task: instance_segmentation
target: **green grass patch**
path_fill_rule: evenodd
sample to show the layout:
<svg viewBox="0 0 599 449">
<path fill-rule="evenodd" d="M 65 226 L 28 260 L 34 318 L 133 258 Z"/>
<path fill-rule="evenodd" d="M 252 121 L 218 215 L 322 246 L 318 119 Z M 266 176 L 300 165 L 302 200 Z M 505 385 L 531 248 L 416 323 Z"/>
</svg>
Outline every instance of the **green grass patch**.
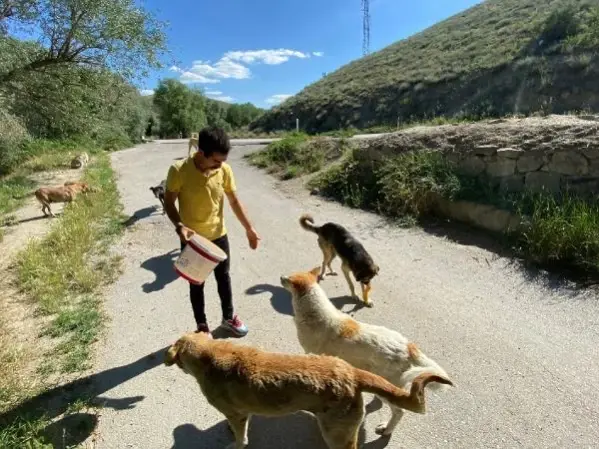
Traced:
<svg viewBox="0 0 599 449">
<path fill-rule="evenodd" d="M 347 139 L 334 139 L 322 137 L 311 137 L 303 133 L 293 133 L 282 139 L 269 144 L 264 150 L 252 153 L 247 156 L 249 163 L 259 168 L 266 168 L 272 173 L 278 174 L 281 179 L 289 179 L 319 171 L 329 162 L 340 157 L 349 145 Z"/>
<path fill-rule="evenodd" d="M 525 259 L 550 268 L 573 270 L 594 277 L 599 275 L 599 203 L 596 199 L 584 198 L 568 193 L 556 196 L 545 193 L 526 192 L 507 194 L 482 179 L 458 175 L 440 153 L 433 151 L 406 152 L 394 157 L 376 161 L 368 158 L 358 150 L 354 150 L 343 162 L 325 171 L 310 182 L 310 187 L 319 189 L 321 194 L 351 207 L 372 210 L 397 219 L 402 223 L 411 224 L 435 214 L 435 198 L 439 196 L 452 200 L 465 200 L 494 205 L 519 214 L 524 218 L 526 225 L 522 233 L 509 236 L 509 241 L 516 253 Z"/>
<path fill-rule="evenodd" d="M 93 344 L 102 330 L 104 318 L 101 307 L 100 286 L 113 281 L 120 268 L 120 259 L 110 255 L 107 249 L 123 228 L 123 218 L 118 191 L 108 155 L 101 152 L 86 169 L 83 179 L 98 190 L 79 197 L 65 208 L 63 215 L 57 218 L 48 234 L 41 240 L 30 243 L 16 258 L 19 286 L 35 303 L 40 314 L 51 317 L 41 336 L 52 339 L 54 343 L 52 349 L 44 358 L 38 370 L 39 382 L 36 390 L 25 387 L 17 372 L 10 372 L 18 366 L 19 358 L 9 351 L 2 351 L 2 367 L 0 373 L 1 412 L 8 412 L 44 387 L 44 377 L 52 373 L 76 373 L 88 368 Z M 30 448 L 56 447 L 47 442 L 53 439 L 44 433 L 49 421 L 35 410 L 19 410 L 19 413 L 3 424 L 0 430 L 0 447 L 15 448 Z"/>
<path fill-rule="evenodd" d="M 0 179 L 0 216 L 6 214 L 15 210 L 21 206 L 26 198 L 33 190 L 36 186 L 35 182 L 23 175 L 17 175 L 8 178 Z"/>
<path fill-rule="evenodd" d="M 118 193 L 107 155 L 100 155 L 97 162 L 88 169 L 83 179 L 100 191 L 79 196 L 77 201 L 67 206 L 62 217 L 42 241 L 31 243 L 17 261 L 20 286 L 36 300 L 41 311 L 47 314 L 58 313 L 74 296 L 92 293 L 105 280 L 105 272 L 97 270 L 97 263 L 90 263 L 93 255 L 102 251 L 106 246 L 106 241 L 117 235 L 120 229 L 121 208 L 118 198 Z M 60 270 L 55 267 L 65 267 Z"/>
</svg>

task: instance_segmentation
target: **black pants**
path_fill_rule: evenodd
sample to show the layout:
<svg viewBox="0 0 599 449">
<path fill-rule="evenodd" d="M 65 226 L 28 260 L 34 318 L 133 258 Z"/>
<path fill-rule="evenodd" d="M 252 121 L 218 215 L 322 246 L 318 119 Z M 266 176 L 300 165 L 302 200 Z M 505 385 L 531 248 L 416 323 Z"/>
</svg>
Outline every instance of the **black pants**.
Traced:
<svg viewBox="0 0 599 449">
<path fill-rule="evenodd" d="M 214 270 L 214 274 L 216 279 L 218 292 L 220 299 L 223 319 L 228 320 L 233 318 L 233 301 L 231 283 L 229 272 L 230 264 L 230 251 L 229 247 L 228 236 L 225 235 L 211 242 L 216 245 L 224 251 L 227 255 L 227 259 L 216 266 Z M 207 323 L 205 312 L 204 282 L 200 285 L 190 283 L 190 298 L 195 320 L 198 325 Z M 182 251 L 186 244 L 182 243 L 181 247 Z"/>
</svg>

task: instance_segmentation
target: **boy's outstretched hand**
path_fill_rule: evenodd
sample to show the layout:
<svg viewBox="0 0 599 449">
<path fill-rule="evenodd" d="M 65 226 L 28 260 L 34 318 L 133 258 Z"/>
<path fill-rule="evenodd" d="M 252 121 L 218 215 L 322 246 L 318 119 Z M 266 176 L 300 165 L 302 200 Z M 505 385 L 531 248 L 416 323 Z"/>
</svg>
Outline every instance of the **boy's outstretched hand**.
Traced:
<svg viewBox="0 0 599 449">
<path fill-rule="evenodd" d="M 258 246 L 258 243 L 261 239 L 253 228 L 251 228 L 246 231 L 246 236 L 247 236 L 250 248 L 255 250 Z"/>
</svg>

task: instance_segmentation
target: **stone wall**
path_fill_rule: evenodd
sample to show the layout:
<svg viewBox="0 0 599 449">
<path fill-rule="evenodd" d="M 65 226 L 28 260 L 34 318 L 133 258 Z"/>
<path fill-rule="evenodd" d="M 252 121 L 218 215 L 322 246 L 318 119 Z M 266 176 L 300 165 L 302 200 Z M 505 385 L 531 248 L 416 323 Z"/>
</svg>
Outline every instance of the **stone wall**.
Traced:
<svg viewBox="0 0 599 449">
<path fill-rule="evenodd" d="M 449 160 L 454 163 L 461 173 L 472 176 L 486 176 L 492 183 L 497 183 L 507 191 L 517 191 L 528 190 L 537 192 L 543 190 L 552 193 L 558 193 L 567 189 L 580 194 L 590 194 L 599 192 L 599 150 L 595 148 L 551 148 L 532 150 L 526 150 L 511 147 L 503 148 L 493 145 L 481 145 L 468 152 L 458 152 L 446 153 Z"/>
<path fill-rule="evenodd" d="M 360 143 L 364 158 L 374 160 L 397 155 L 403 152 L 425 149 L 440 151 L 464 174 L 488 178 L 490 182 L 499 184 L 508 191 L 520 191 L 526 189 L 534 191 L 543 190 L 554 193 L 568 189 L 584 194 L 599 192 L 599 116 L 554 116 L 491 120 L 470 124 L 434 126 L 419 126 L 381 137 L 370 139 Z"/>
</svg>

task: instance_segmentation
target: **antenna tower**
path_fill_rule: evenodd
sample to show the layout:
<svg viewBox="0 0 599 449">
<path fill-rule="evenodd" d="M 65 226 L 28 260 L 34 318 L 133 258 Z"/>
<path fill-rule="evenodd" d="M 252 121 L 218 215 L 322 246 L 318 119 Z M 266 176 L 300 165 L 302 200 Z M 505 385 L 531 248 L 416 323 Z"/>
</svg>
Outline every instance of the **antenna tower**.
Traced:
<svg viewBox="0 0 599 449">
<path fill-rule="evenodd" d="M 370 54 L 370 19 L 369 6 L 370 0 L 361 0 L 361 8 L 363 16 L 363 46 L 362 50 L 364 55 Z"/>
</svg>

